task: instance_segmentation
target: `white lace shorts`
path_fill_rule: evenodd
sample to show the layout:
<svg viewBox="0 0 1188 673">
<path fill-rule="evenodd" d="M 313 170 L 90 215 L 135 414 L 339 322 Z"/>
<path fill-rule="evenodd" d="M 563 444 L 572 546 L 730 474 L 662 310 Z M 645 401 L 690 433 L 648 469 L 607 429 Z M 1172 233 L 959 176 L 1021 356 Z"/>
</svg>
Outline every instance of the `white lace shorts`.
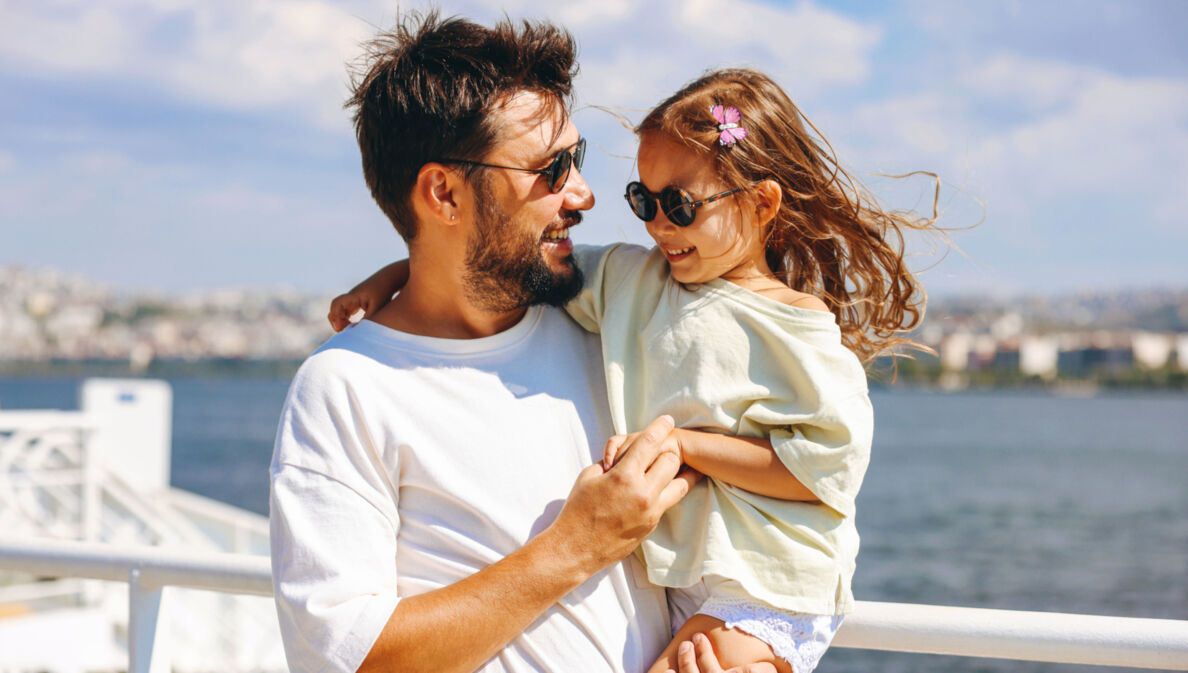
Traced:
<svg viewBox="0 0 1188 673">
<path fill-rule="evenodd" d="M 702 614 L 722 620 L 727 628 L 738 629 L 767 643 L 775 654 L 788 662 L 796 673 L 810 673 L 815 669 L 831 642 L 843 619 L 840 615 L 819 615 L 784 611 L 745 597 L 735 581 L 714 578 L 686 588 L 667 588 L 673 635 L 693 614 Z"/>
</svg>

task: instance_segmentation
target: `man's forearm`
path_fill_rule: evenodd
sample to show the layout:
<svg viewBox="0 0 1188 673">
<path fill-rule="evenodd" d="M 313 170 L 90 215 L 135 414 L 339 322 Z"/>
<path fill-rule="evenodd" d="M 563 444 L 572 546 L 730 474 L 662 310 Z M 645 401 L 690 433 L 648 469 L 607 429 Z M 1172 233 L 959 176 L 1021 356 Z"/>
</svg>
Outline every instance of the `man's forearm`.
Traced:
<svg viewBox="0 0 1188 673">
<path fill-rule="evenodd" d="M 672 418 L 664 415 L 635 437 L 625 449 L 628 455 L 608 472 L 598 463 L 582 470 L 556 519 L 548 528 L 507 557 L 454 584 L 400 601 L 359 670 L 364 672 L 393 671 L 424 673 L 470 673 L 511 641 L 545 611 L 600 570 L 626 557 L 655 527 L 663 512 L 686 495 L 696 476 L 677 473 L 681 462 L 675 452 L 663 450 L 674 426 Z"/>
<path fill-rule="evenodd" d="M 359 671 L 367 673 L 382 671 L 438 673 L 471 673 L 521 633 L 548 608 L 588 579 L 598 569 L 566 552 L 564 541 L 554 530 L 547 529 L 523 547 L 497 562 L 454 584 L 433 591 L 401 599 Z"/>
</svg>

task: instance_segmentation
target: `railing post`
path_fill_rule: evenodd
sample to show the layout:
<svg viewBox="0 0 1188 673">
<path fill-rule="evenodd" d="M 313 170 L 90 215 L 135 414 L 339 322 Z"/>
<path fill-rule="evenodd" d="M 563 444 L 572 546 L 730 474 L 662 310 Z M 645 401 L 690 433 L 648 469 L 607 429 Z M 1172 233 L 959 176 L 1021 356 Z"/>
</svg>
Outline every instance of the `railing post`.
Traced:
<svg viewBox="0 0 1188 673">
<path fill-rule="evenodd" d="M 145 582 L 142 578 L 140 568 L 132 568 L 129 573 L 129 593 L 128 644 L 129 662 L 128 673 L 151 673 L 158 630 L 161 604 L 163 593 L 163 586 Z M 167 670 L 167 665 L 157 665 L 156 670 Z"/>
</svg>

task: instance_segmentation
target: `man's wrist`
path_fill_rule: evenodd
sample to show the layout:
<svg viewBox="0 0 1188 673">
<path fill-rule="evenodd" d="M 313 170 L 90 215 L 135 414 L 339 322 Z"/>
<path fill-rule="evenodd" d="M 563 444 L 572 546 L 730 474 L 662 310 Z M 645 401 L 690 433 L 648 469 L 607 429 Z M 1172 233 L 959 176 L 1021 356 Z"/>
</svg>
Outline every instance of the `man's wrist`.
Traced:
<svg viewBox="0 0 1188 673">
<path fill-rule="evenodd" d="M 548 568 L 547 575 L 566 587 L 563 593 L 568 593 L 582 584 L 608 564 L 601 564 L 601 559 L 590 553 L 583 552 L 576 543 L 573 536 L 555 522 L 521 547 L 521 552 L 527 554 L 535 568 Z"/>
</svg>

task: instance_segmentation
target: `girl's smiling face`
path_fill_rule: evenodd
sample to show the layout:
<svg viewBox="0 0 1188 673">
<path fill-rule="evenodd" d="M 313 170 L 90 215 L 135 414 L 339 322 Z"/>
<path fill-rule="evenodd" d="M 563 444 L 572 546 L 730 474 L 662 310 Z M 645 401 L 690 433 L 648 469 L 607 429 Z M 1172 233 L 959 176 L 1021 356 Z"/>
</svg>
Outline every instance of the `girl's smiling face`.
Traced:
<svg viewBox="0 0 1188 673">
<path fill-rule="evenodd" d="M 704 283 L 719 277 L 747 287 L 751 279 L 772 276 L 764 255 L 763 229 L 753 200 L 747 191 L 697 207 L 694 223 L 687 227 L 675 226 L 658 207 L 656 216 L 646 224 L 647 230 L 667 259 L 672 277 L 682 284 Z M 697 201 L 730 189 L 715 173 L 710 158 L 660 133 L 646 133 L 641 137 L 638 158 L 639 178 L 648 191 L 657 194 L 670 185 L 682 188 Z"/>
</svg>

